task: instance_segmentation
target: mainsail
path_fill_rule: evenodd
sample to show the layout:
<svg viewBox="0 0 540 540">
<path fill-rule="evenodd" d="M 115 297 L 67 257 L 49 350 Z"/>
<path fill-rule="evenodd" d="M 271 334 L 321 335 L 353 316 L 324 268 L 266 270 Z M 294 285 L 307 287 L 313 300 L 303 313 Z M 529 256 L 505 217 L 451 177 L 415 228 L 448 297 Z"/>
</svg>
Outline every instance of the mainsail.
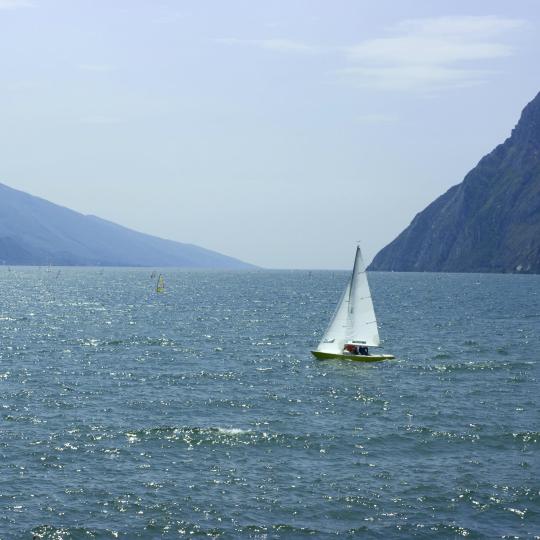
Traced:
<svg viewBox="0 0 540 540">
<path fill-rule="evenodd" d="M 359 245 L 356 251 L 355 260 L 351 277 L 340 300 L 333 317 L 318 346 L 317 350 L 322 352 L 342 354 L 345 343 L 352 343 L 368 346 L 378 346 L 380 342 L 375 314 L 364 264 Z"/>
</svg>

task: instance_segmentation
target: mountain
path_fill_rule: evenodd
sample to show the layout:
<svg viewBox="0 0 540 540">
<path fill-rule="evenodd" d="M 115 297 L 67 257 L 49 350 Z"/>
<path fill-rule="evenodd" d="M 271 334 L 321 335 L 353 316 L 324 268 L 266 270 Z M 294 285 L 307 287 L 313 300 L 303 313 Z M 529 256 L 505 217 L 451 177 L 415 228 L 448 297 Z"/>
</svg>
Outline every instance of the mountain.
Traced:
<svg viewBox="0 0 540 540">
<path fill-rule="evenodd" d="M 393 241 L 377 254 L 368 270 L 456 272 L 507 272 L 540 273 L 540 92 L 525 108 L 518 123 L 507 140 L 483 158 L 465 177 L 462 183 L 451 188 L 416 216 L 408 227 Z"/>
<path fill-rule="evenodd" d="M 248 268 L 253 266 L 236 259 L 193 245 L 167 240 L 137 232 L 94 216 L 82 214 L 0 184 L 0 264 L 24 265 L 143 266 L 230 269 Z"/>
</svg>

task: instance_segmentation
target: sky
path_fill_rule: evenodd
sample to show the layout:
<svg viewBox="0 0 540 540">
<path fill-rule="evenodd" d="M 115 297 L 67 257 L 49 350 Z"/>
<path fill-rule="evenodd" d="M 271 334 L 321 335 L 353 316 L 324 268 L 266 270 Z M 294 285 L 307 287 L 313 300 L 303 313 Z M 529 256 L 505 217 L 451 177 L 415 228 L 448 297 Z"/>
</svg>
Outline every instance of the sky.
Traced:
<svg viewBox="0 0 540 540">
<path fill-rule="evenodd" d="M 346 269 L 351 267 L 356 243 L 360 241 L 366 262 L 404 229 L 418 212 L 462 178 L 482 157 L 509 136 L 524 106 L 540 91 L 540 1 L 428 0 L 224 0 L 0 0 L 0 182 L 86 214 L 92 214 L 143 232 L 212 249 L 266 268 Z"/>
</svg>

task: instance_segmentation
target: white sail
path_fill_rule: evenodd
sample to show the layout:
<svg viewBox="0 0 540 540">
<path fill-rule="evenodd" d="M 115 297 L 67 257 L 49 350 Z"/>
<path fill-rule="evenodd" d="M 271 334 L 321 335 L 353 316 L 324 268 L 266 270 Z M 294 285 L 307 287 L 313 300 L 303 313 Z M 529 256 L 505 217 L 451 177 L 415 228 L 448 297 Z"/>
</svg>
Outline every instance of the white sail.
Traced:
<svg viewBox="0 0 540 540">
<path fill-rule="evenodd" d="M 348 331 L 348 311 L 350 287 L 350 279 L 336 309 L 332 319 L 323 336 L 318 346 L 317 350 L 322 352 L 337 353 L 342 353 Z"/>
<path fill-rule="evenodd" d="M 353 272 L 334 315 L 317 349 L 319 352 L 342 353 L 344 345 L 349 342 L 367 346 L 378 346 L 380 342 L 377 325 L 366 272 L 359 246 L 357 248 L 353 270 Z"/>
</svg>

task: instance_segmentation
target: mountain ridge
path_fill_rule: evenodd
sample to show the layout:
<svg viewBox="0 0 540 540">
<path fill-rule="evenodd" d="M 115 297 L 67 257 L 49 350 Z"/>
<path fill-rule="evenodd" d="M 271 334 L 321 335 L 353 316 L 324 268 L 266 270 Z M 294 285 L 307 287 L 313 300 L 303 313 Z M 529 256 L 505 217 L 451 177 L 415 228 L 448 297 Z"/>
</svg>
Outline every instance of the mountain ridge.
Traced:
<svg viewBox="0 0 540 540">
<path fill-rule="evenodd" d="M 540 92 L 523 110 L 518 122 L 507 139 L 482 158 L 460 183 L 450 188 L 415 216 L 409 226 L 375 256 L 367 270 L 462 272 L 540 273 Z"/>
<path fill-rule="evenodd" d="M 0 183 L 0 259 L 4 264 L 88 266 L 151 266 L 228 269 L 254 268 L 254 266 L 234 258 L 194 245 L 161 238 L 136 231 L 94 215 L 86 215 Z"/>
</svg>

